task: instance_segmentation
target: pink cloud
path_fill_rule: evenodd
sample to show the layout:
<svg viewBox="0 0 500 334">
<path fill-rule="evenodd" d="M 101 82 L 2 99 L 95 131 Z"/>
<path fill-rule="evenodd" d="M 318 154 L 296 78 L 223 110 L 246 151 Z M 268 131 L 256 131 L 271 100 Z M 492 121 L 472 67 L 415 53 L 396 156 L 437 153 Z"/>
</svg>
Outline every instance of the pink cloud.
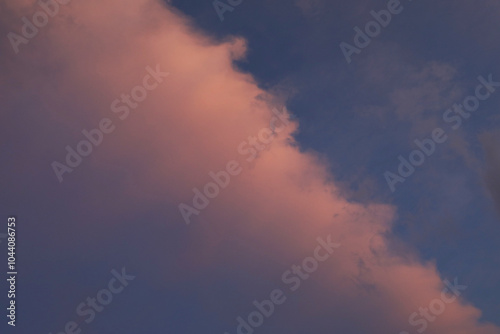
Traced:
<svg viewBox="0 0 500 334">
<path fill-rule="evenodd" d="M 13 67 L 10 79 L 23 78 L 22 89 L 39 100 L 46 118 L 56 120 L 59 125 L 53 132 L 63 132 L 66 126 L 77 134 L 83 128 L 93 126 L 104 117 L 111 118 L 117 129 L 91 154 L 89 164 L 79 167 L 120 172 L 126 165 L 126 173 L 119 185 L 131 203 L 129 210 L 146 206 L 149 200 L 163 198 L 166 207 L 176 208 L 179 203 L 192 201 L 192 187 L 199 187 L 210 181 L 209 172 L 222 170 L 230 160 L 237 160 L 243 170 L 200 214 L 206 229 L 218 232 L 207 232 L 202 243 L 190 245 L 179 262 L 181 276 L 207 271 L 220 260 L 218 250 L 221 240 L 233 236 L 257 245 L 263 251 L 290 264 L 310 253 L 317 237 L 330 235 L 343 246 L 324 266 L 318 279 L 330 304 L 315 305 L 314 311 L 320 313 L 328 308 L 332 315 L 347 312 L 352 316 L 338 321 L 350 321 L 357 326 L 356 319 L 363 318 L 375 334 L 409 329 L 408 318 L 411 313 L 439 297 L 444 286 L 438 271 L 433 264 L 423 263 L 411 255 L 409 260 L 392 253 L 384 235 L 390 232 L 396 208 L 378 204 L 366 205 L 350 202 L 340 195 L 340 191 L 322 159 L 314 154 L 300 152 L 291 136 L 298 126 L 294 121 L 250 163 L 238 151 L 238 144 L 270 125 L 273 108 L 282 108 L 275 96 L 259 87 L 250 75 L 238 72 L 232 61 L 245 55 L 245 42 L 240 37 L 217 43 L 192 26 L 188 20 L 172 9 L 152 0 L 110 0 L 105 2 L 91 0 L 72 2 L 18 55 L 3 56 Z M 461 299 L 447 306 L 446 310 L 432 325 L 432 331 L 447 334 L 473 333 L 486 334 L 500 333 L 497 327 L 479 323 L 480 311 Z M 124 122 L 109 109 L 112 101 L 142 82 L 145 67 L 157 65 L 171 74 Z M 166 218 L 164 224 L 185 224 L 176 210 Z M 59 152 L 52 159 L 64 159 L 64 146 L 77 144 L 62 142 L 50 152 Z M 24 15 L 24 6 L 8 4 L 15 14 Z M 308 305 L 299 305 L 302 314 L 314 316 Z M 82 178 L 85 172 L 66 175 L 73 179 Z M 2 90 L 11 91 L 6 80 L 2 82 Z M 20 99 L 14 93 L 11 99 Z M 109 208 L 118 212 L 121 208 Z"/>
</svg>

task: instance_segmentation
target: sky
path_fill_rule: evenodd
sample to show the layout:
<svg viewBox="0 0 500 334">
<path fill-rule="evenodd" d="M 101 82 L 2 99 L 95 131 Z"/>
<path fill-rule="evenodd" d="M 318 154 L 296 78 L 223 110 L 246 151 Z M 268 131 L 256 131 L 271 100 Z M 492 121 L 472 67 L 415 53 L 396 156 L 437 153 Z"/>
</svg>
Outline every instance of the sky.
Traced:
<svg viewBox="0 0 500 334">
<path fill-rule="evenodd" d="M 133 0 L 0 0 L 0 97 L 2 104 L 0 128 L 0 243 L 2 267 L 2 333 L 208 333 L 233 334 L 301 333 L 388 334 L 500 334 L 500 175 L 500 66 L 497 60 L 500 54 L 500 5 L 497 1 L 325 0 L 191 0 L 187 1 Z M 7 266 L 13 261 L 15 274 Z"/>
</svg>

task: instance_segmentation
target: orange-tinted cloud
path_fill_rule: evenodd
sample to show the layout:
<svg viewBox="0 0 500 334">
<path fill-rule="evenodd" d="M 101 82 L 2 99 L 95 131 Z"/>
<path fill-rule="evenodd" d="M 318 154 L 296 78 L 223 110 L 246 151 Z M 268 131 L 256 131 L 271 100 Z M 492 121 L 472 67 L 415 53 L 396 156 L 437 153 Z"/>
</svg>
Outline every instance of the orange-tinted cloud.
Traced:
<svg viewBox="0 0 500 334">
<path fill-rule="evenodd" d="M 19 54 L 10 53 L 1 60 L 10 65 L 9 80 L 2 80 L 3 91 L 13 91 L 7 84 L 17 79 L 18 84 L 11 96 L 12 104 L 19 103 L 19 90 L 36 97 L 43 117 L 56 137 L 68 130 L 70 134 L 49 149 L 50 160 L 64 161 L 66 145 L 75 146 L 82 138 L 80 130 L 95 127 L 103 117 L 111 118 L 116 128 L 78 170 L 64 177 L 74 180 L 101 170 L 125 172 L 115 186 L 120 188 L 131 203 L 129 210 L 147 206 L 148 201 L 161 199 L 170 211 L 163 224 L 185 224 L 177 208 L 180 202 L 190 203 L 194 195 L 192 189 L 212 181 L 208 173 L 223 170 L 229 161 L 236 160 L 243 170 L 220 193 L 188 228 L 195 230 L 197 224 L 206 224 L 202 243 L 186 245 L 185 256 L 179 259 L 180 275 L 185 277 L 211 270 L 212 264 L 221 262 L 220 243 L 230 237 L 249 244 L 282 263 L 292 263 L 311 253 L 317 236 L 332 235 L 342 246 L 317 274 L 317 282 L 324 290 L 324 299 L 311 309 L 307 304 L 296 306 L 295 312 L 312 319 L 328 310 L 346 328 L 364 329 L 376 334 L 416 329 L 407 324 L 409 315 L 439 297 L 444 286 L 434 264 L 422 263 L 412 255 L 394 255 L 384 235 L 390 233 L 396 209 L 388 205 L 351 203 L 342 197 L 323 159 L 312 152 L 300 152 L 292 137 L 299 124 L 292 122 L 250 162 L 238 150 L 239 144 L 270 126 L 274 108 L 282 109 L 283 100 L 260 88 L 251 76 L 237 70 L 232 61 L 245 55 L 245 41 L 236 37 L 220 43 L 198 31 L 188 20 L 171 8 L 152 0 L 112 0 L 104 1 L 73 1 L 62 9 Z M 432 332 L 447 334 L 500 334 L 500 328 L 479 323 L 480 311 L 461 300 L 446 306 L 447 310 L 431 324 Z M 111 103 L 123 93 L 142 83 L 146 67 L 157 65 L 171 74 L 123 121 L 111 109 Z M 8 2 L 11 15 L 24 16 L 27 7 Z M 4 19 L 3 30 L 19 29 L 18 21 Z M 4 44 L 1 49 L 6 53 L 11 45 Z M 92 192 L 82 185 L 82 192 Z"/>
</svg>

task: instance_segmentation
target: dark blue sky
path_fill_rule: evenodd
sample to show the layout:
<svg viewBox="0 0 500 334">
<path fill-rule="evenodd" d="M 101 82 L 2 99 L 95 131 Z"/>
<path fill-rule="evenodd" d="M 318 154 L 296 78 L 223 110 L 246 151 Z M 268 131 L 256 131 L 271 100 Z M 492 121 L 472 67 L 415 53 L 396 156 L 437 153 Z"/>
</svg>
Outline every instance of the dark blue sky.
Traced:
<svg viewBox="0 0 500 334">
<path fill-rule="evenodd" d="M 418 249 L 424 259 L 435 259 L 444 277 L 465 277 L 477 287 L 466 292 L 468 298 L 483 310 L 485 319 L 500 324 L 500 298 L 498 262 L 500 225 L 498 214 L 484 175 L 487 163 L 480 135 L 497 129 L 500 97 L 497 93 L 480 106 L 480 110 L 464 123 L 459 133 L 467 158 L 453 151 L 449 143 L 444 143 L 408 181 L 398 185 L 396 193 L 391 193 L 383 176 L 386 170 L 395 171 L 400 153 L 407 156 L 415 147 L 412 140 L 428 138 L 435 126 L 418 125 L 429 119 L 441 117 L 445 110 L 472 93 L 476 86 L 476 76 L 491 74 L 500 80 L 500 68 L 498 64 L 499 45 L 496 41 L 498 10 L 489 7 L 492 3 L 479 4 L 445 1 L 418 1 L 403 3 L 405 7 L 359 56 L 354 53 L 351 65 L 347 63 L 338 44 L 343 41 L 353 44 L 354 26 L 362 26 L 371 20 L 370 11 L 384 9 L 385 1 L 311 1 L 310 12 L 301 11 L 300 6 L 289 1 L 245 1 L 231 12 L 224 13 L 224 21 L 220 22 L 211 3 L 206 1 L 173 1 L 174 5 L 193 19 L 196 26 L 222 39 L 230 35 L 240 35 L 249 40 L 249 53 L 246 61 L 238 65 L 255 76 L 262 87 L 275 87 L 293 92 L 289 107 L 300 120 L 300 129 L 296 137 L 303 149 L 319 151 L 330 161 L 334 175 L 345 184 L 352 198 L 362 201 L 378 201 L 394 203 L 399 209 L 399 218 L 394 229 L 398 236 Z M 437 107 L 430 105 L 406 106 L 405 117 L 398 118 L 389 97 L 400 88 L 417 90 L 424 80 L 440 80 L 422 73 L 431 65 L 453 68 L 453 76 L 436 85 L 443 90 L 434 93 L 450 103 Z M 448 97 L 454 88 L 459 91 L 456 99 Z M 436 125 L 447 126 L 440 119 Z M 381 114 L 376 112 L 379 108 L 385 111 Z"/>
</svg>

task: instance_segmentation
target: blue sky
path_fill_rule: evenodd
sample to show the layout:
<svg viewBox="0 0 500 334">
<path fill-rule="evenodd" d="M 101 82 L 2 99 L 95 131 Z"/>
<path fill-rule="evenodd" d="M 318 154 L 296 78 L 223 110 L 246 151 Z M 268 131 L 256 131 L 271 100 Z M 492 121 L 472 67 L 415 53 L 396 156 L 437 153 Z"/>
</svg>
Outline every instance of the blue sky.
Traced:
<svg viewBox="0 0 500 334">
<path fill-rule="evenodd" d="M 492 74 L 494 78 L 500 78 L 497 56 L 499 45 L 495 43 L 498 8 L 493 2 L 480 3 L 439 1 L 402 3 L 404 10 L 358 55 L 354 54 L 352 64 L 347 64 L 339 45 L 343 41 L 353 44 L 354 26 L 362 27 L 371 20 L 370 11 L 384 9 L 385 1 L 330 2 L 306 1 L 293 3 L 282 1 L 243 2 L 232 11 L 224 13 L 224 22 L 218 21 L 211 4 L 205 1 L 173 2 L 176 7 L 193 18 L 196 25 L 221 39 L 229 35 L 243 35 L 249 42 L 249 55 L 240 67 L 258 78 L 260 86 L 284 90 L 292 96 L 289 107 L 300 120 L 300 128 L 296 137 L 302 148 L 319 152 L 330 162 L 332 171 L 339 180 L 345 182 L 346 191 L 356 200 L 389 202 L 397 205 L 399 215 L 394 230 L 399 237 L 417 248 L 424 259 L 435 259 L 444 277 L 464 276 L 477 283 L 477 288 L 465 294 L 485 312 L 485 319 L 499 322 L 497 254 L 499 250 L 497 239 L 500 230 L 498 212 L 484 173 L 488 163 L 481 135 L 497 132 L 499 96 L 495 94 L 454 134 L 462 152 L 453 152 L 449 142 L 443 144 L 407 182 L 397 185 L 396 193 L 391 193 L 383 176 L 386 170 L 395 171 L 400 153 L 407 156 L 415 147 L 413 140 L 428 138 L 434 128 L 429 119 L 436 118 L 437 126 L 445 127 L 446 123 L 438 118 L 455 103 L 459 103 L 474 90 L 478 76 Z M 416 105 L 404 105 L 399 118 L 390 98 L 398 89 L 417 90 L 425 84 L 441 89 L 435 93 L 443 102 L 437 106 L 425 103 L 426 96 L 417 96 Z M 453 72 L 444 79 L 433 73 L 432 66 Z"/>
</svg>

